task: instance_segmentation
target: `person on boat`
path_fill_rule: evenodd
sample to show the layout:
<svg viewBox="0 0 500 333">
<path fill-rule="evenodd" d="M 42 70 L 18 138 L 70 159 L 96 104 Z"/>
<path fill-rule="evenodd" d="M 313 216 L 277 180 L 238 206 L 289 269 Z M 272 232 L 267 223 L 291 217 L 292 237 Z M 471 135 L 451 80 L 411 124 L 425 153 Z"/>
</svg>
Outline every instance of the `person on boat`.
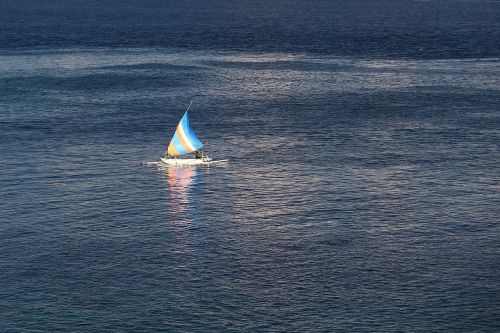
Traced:
<svg viewBox="0 0 500 333">
<path fill-rule="evenodd" d="M 199 150 L 195 152 L 195 159 L 202 159 L 203 155 L 201 151 L 199 151 Z"/>
</svg>

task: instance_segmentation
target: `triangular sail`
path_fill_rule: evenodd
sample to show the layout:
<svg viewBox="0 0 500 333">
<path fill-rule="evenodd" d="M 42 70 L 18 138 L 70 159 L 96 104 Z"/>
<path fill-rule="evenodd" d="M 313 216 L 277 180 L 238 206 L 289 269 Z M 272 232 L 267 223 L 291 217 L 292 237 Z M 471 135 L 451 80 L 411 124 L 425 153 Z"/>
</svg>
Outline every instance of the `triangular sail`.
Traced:
<svg viewBox="0 0 500 333">
<path fill-rule="evenodd" d="M 203 146 L 202 142 L 198 138 L 190 125 L 187 110 L 184 115 L 180 121 L 169 145 L 168 150 L 168 155 L 172 156 L 176 156 L 185 154 L 193 152 L 202 148 Z"/>
</svg>

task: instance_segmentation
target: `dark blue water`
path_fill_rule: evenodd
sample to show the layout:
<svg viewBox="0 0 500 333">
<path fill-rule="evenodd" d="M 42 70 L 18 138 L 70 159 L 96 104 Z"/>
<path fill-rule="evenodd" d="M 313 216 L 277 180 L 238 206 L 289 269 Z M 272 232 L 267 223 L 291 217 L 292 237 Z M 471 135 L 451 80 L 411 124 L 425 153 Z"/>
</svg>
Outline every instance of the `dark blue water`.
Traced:
<svg viewBox="0 0 500 333">
<path fill-rule="evenodd" d="M 432 331 L 497 332 L 500 328 L 500 54 L 499 1 L 184 1 L 85 1 L 9 1 L 0 2 L 0 332 L 233 332 Z M 206 168 L 162 168 L 140 165 L 140 161 L 155 161 L 164 151 L 180 117 L 192 98 L 191 123 L 213 157 L 230 159 L 230 164 Z"/>
<path fill-rule="evenodd" d="M 95 0 L 2 0 L 0 4 L 0 45 L 16 47 L 66 47 L 70 46 L 115 47 L 171 47 L 201 50 L 221 50 L 279 52 L 309 52 L 351 56 L 392 57 L 408 56 L 422 58 L 484 57 L 500 56 L 500 0 L 355 0 L 272 0 L 210 0 L 206 1 L 194 0 L 177 1 L 173 0 L 109 0 L 105 1 Z"/>
</svg>

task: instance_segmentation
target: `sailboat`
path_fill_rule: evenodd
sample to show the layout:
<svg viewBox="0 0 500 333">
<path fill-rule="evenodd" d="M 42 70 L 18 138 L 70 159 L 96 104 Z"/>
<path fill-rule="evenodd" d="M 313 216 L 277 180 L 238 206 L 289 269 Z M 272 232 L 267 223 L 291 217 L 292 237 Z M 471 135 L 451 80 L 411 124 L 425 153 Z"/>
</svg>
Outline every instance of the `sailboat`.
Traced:
<svg viewBox="0 0 500 333">
<path fill-rule="evenodd" d="M 163 163 L 170 166 L 181 166 L 204 165 L 227 162 L 229 160 L 214 160 L 204 153 L 202 149 L 204 145 L 197 136 L 191 126 L 189 120 L 188 112 L 192 104 L 192 100 L 180 121 L 172 138 L 165 154 L 160 160 Z M 184 157 L 180 157 L 194 152 L 194 156 L 189 158 Z"/>
</svg>

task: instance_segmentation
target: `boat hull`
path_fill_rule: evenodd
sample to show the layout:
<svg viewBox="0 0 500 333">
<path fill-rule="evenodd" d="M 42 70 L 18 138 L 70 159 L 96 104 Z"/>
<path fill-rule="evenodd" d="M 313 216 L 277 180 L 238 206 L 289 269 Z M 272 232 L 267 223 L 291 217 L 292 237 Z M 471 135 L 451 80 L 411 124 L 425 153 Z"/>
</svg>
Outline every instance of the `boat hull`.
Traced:
<svg viewBox="0 0 500 333">
<path fill-rule="evenodd" d="M 198 159 L 178 158 L 180 159 L 174 158 L 161 158 L 160 161 L 165 164 L 171 166 L 187 166 L 204 165 L 208 165 L 227 162 L 229 160 L 216 160 L 216 161 L 209 159 Z"/>
</svg>

